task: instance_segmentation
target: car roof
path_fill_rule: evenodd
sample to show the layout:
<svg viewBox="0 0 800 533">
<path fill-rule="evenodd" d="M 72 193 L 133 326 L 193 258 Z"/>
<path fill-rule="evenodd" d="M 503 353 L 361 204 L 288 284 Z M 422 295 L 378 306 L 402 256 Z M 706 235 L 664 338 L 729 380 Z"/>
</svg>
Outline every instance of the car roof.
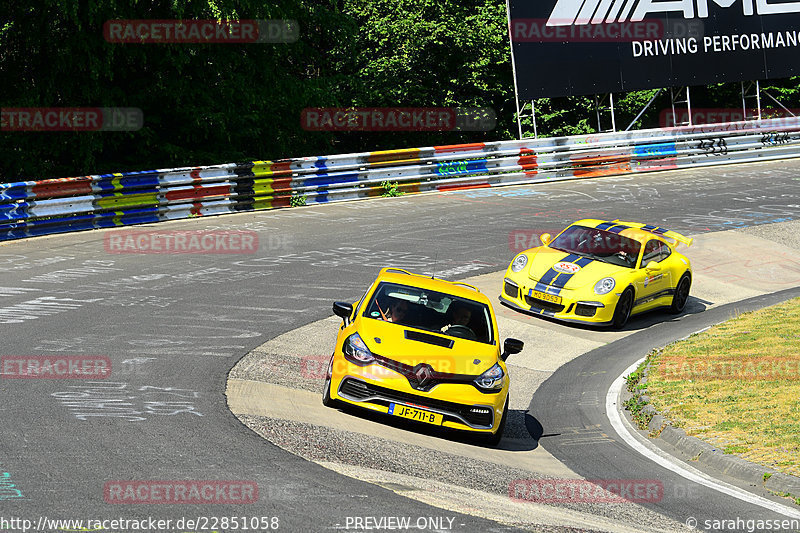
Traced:
<svg viewBox="0 0 800 533">
<path fill-rule="evenodd" d="M 387 282 L 400 284 L 444 293 L 461 298 L 472 300 L 487 304 L 491 308 L 489 299 L 474 286 L 461 282 L 454 282 L 425 275 L 412 273 L 406 270 L 392 267 L 386 267 L 381 270 L 375 282 Z"/>
</svg>

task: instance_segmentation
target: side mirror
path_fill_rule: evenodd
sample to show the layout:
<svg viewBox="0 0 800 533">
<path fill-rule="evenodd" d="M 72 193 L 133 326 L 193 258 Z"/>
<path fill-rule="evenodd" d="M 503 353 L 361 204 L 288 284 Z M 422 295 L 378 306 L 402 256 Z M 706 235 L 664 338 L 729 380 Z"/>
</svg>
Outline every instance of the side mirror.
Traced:
<svg viewBox="0 0 800 533">
<path fill-rule="evenodd" d="M 353 312 L 353 307 L 350 303 L 342 302 L 333 302 L 333 307 L 332 307 L 334 314 L 340 317 L 346 322 L 348 321 Z"/>
<path fill-rule="evenodd" d="M 547 233 L 543 233 L 540 237 L 540 239 L 543 245 L 548 245 L 551 240 L 551 234 Z"/>
<path fill-rule="evenodd" d="M 657 261 L 653 260 L 650 260 L 645 267 L 646 270 L 651 271 L 657 271 L 661 270 L 661 266 Z"/>
<path fill-rule="evenodd" d="M 512 338 L 507 338 L 504 343 L 504 350 L 500 357 L 504 361 L 510 356 L 521 352 L 524 346 L 524 342 L 520 340 Z"/>
</svg>

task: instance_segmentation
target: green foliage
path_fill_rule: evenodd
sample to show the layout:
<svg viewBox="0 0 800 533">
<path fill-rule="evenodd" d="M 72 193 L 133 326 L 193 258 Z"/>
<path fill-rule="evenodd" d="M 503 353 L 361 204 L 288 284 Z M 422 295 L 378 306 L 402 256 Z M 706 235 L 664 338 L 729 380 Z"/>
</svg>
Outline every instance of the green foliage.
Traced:
<svg viewBox="0 0 800 533">
<path fill-rule="evenodd" d="M 132 0 L 106 0 L 89 4 L 55 0 L 42 0 L 35 8 L 19 2 L 0 19 L 0 101 L 4 107 L 137 107 L 143 111 L 145 126 L 137 132 L 17 132 L 0 134 L 0 177 L 10 180 L 217 163 L 253 159 L 271 159 L 307 153 L 330 153 L 332 148 L 325 138 L 306 135 L 300 126 L 300 113 L 306 102 L 329 97 L 331 84 L 308 83 L 307 66 L 326 57 L 335 71 L 337 56 L 328 52 L 349 19 L 333 5 L 309 7 L 290 0 L 266 3 L 249 0 L 207 0 L 203 2 L 136 2 Z M 211 19 L 215 18 L 294 19 L 306 30 L 299 42 L 287 44 L 123 44 L 106 42 L 103 35 L 103 22 L 115 19 Z"/>
<path fill-rule="evenodd" d="M 266 3 L 253 0 L 206 0 L 192 3 L 103 0 L 92 3 L 44 0 L 33 5 L 14 1 L 0 16 L 0 103 L 4 107 L 136 107 L 143 111 L 145 127 L 135 132 L 9 132 L 0 134 L 0 180 L 4 181 L 292 157 L 509 138 L 513 117 L 513 88 L 503 4 L 487 0 L 433 2 L 429 0 L 342 0 L 336 1 L 282 0 Z M 491 132 L 313 132 L 302 129 L 300 119 L 304 107 L 493 107 L 501 121 Z M 290 44 L 122 44 L 105 41 L 102 24 L 113 19 L 178 19 L 294 19 L 300 26 L 300 40 Z"/>
<path fill-rule="evenodd" d="M 292 196 L 290 199 L 290 207 L 300 207 L 306 205 L 307 197 L 304 195 L 297 194 Z"/>
<path fill-rule="evenodd" d="M 404 192 L 399 190 L 399 182 L 392 183 L 387 180 L 382 182 L 381 185 L 383 191 L 381 195 L 383 197 L 394 197 L 401 196 L 405 194 Z"/>
<path fill-rule="evenodd" d="M 643 376 L 645 369 L 645 364 L 643 363 L 637 367 L 637 369 L 630 374 L 625 377 L 627 387 L 629 391 L 634 392 L 639 382 Z"/>
<path fill-rule="evenodd" d="M 632 418 L 640 429 L 647 429 L 653 415 L 644 413 L 643 408 L 648 404 L 642 401 L 637 395 L 625 401 L 624 406 L 630 413 Z"/>
<path fill-rule="evenodd" d="M 0 13 L 0 105 L 4 107 L 132 107 L 142 109 L 145 127 L 134 132 L 0 132 L 0 181 L 8 181 L 244 161 L 509 139 L 516 137 L 515 107 L 505 4 L 494 0 L 274 0 L 200 0 L 196 2 L 108 0 L 87 3 L 62 0 L 43 0 L 34 3 L 12 2 Z M 124 44 L 106 42 L 103 35 L 104 22 L 115 19 L 289 19 L 299 22 L 300 40 L 287 44 Z M 397 132 L 320 132 L 303 130 L 300 120 L 303 109 L 314 107 L 393 107 L 492 108 L 498 121 L 493 131 Z M 598 130 L 593 97 L 545 98 L 536 102 L 539 133 L 548 136 L 590 133 Z M 740 107 L 739 83 L 692 89 L 693 107 Z M 614 95 L 618 129 L 624 129 L 655 91 Z M 787 107 L 800 107 L 799 78 L 770 82 L 764 87 Z M 660 111 L 669 107 L 669 92 L 664 90 L 634 128 L 658 126 Z M 610 116 L 605 112 L 599 129 L 610 129 Z M 525 129 L 532 130 L 529 117 Z"/>
</svg>

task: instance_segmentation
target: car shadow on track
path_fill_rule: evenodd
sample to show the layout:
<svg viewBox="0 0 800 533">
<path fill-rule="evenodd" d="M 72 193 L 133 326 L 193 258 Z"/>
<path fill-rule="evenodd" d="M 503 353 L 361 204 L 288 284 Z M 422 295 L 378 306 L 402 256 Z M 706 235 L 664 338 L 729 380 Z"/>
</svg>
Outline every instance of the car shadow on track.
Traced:
<svg viewBox="0 0 800 533">
<path fill-rule="evenodd" d="M 499 444 L 495 446 L 488 444 L 477 435 L 466 431 L 462 431 L 419 423 L 377 412 L 348 405 L 338 405 L 337 409 L 346 414 L 412 433 L 425 435 L 443 440 L 461 443 L 478 447 L 493 448 L 509 451 L 528 451 L 538 448 L 538 441 L 531 438 L 527 425 L 526 418 L 533 418 L 524 410 L 509 409 L 508 418 L 503 437 Z"/>
</svg>

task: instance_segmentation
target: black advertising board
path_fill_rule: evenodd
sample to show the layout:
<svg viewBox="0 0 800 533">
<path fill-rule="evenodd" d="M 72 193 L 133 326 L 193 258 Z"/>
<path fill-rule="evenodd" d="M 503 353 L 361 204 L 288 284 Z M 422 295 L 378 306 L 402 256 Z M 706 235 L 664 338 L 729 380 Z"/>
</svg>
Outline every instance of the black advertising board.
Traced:
<svg viewBox="0 0 800 533">
<path fill-rule="evenodd" d="M 510 0 L 511 36 L 520 99 L 596 94 L 675 86 L 702 85 L 724 82 L 783 78 L 800 74 L 800 1 L 758 0 Z"/>
</svg>

